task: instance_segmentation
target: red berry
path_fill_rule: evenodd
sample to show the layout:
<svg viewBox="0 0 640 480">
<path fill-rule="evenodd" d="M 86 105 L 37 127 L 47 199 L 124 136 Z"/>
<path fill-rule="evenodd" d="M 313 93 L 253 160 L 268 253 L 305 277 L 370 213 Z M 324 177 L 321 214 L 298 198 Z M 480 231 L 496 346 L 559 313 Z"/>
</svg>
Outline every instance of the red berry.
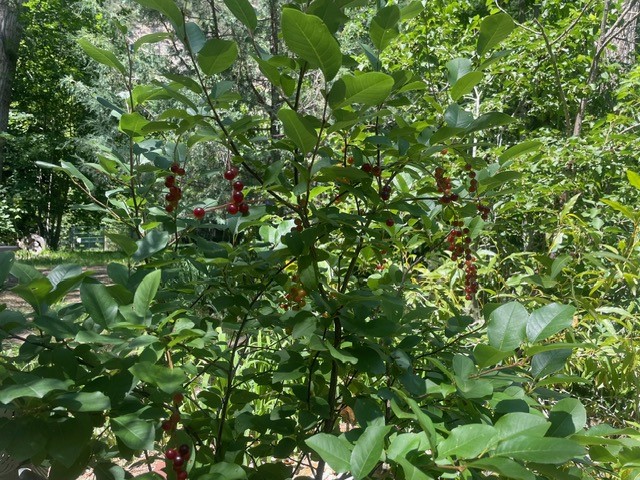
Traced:
<svg viewBox="0 0 640 480">
<path fill-rule="evenodd" d="M 353 156 L 349 156 L 347 159 L 347 163 L 350 165 L 352 165 L 354 162 L 354 158 Z"/>
<path fill-rule="evenodd" d="M 173 212 L 175 208 L 173 204 L 168 204 L 165 206 L 165 210 L 169 213 L 171 213 Z"/>
<path fill-rule="evenodd" d="M 232 194 L 232 199 L 234 203 L 239 204 L 244 200 L 244 194 L 240 191 L 234 191 Z"/>
<path fill-rule="evenodd" d="M 171 172 L 177 174 L 181 167 L 177 163 L 173 163 L 170 168 Z"/>
<path fill-rule="evenodd" d="M 389 200 L 390 196 L 390 193 L 387 191 L 384 190 L 380 192 L 380 198 L 385 201 Z"/>
<path fill-rule="evenodd" d="M 238 180 L 233 183 L 233 189 L 236 191 L 242 191 L 244 187 L 244 185 L 242 181 Z"/>
<path fill-rule="evenodd" d="M 204 218 L 206 214 L 205 210 L 201 207 L 197 207 L 193 209 L 193 214 L 195 218 L 200 220 Z M 177 394 L 175 395 L 174 396 L 174 402 L 177 406 L 178 405 L 182 403 L 182 394 Z M 176 403 L 176 397 L 179 395 L 180 397 L 180 401 Z"/>
<path fill-rule="evenodd" d="M 182 456 L 178 455 L 173 459 L 173 463 L 174 467 L 181 467 L 184 465 L 185 461 L 185 460 Z"/>
<path fill-rule="evenodd" d="M 176 405 L 180 405 L 182 404 L 184 399 L 184 395 L 181 393 L 175 393 L 172 399 L 174 404 Z M 204 212 L 204 209 L 198 207 L 194 210 L 194 214 L 197 218 L 196 210 L 201 210 Z M 204 217 L 204 213 L 202 214 Z"/>
<path fill-rule="evenodd" d="M 243 214 L 247 214 L 249 211 L 249 205 L 246 203 L 241 203 L 238 207 L 239 211 Z"/>
<path fill-rule="evenodd" d="M 167 176 L 164 183 L 166 187 L 171 187 L 175 185 L 175 177 L 173 176 Z"/>
<path fill-rule="evenodd" d="M 169 431 L 173 430 L 175 426 L 173 422 L 169 420 L 166 420 L 162 422 L 162 429 L 165 431 Z"/>
<path fill-rule="evenodd" d="M 237 213 L 238 213 L 239 209 L 238 205 L 234 204 L 229 204 L 227 207 L 227 211 L 228 213 L 233 215 Z"/>
<path fill-rule="evenodd" d="M 364 172 L 368 173 L 372 173 L 373 168 L 371 164 L 368 163 L 364 163 L 361 168 Z"/>
<path fill-rule="evenodd" d="M 170 460 L 171 460 L 175 459 L 178 455 L 178 451 L 175 449 L 171 448 L 171 449 L 166 450 L 165 455 L 166 458 Z"/>
<path fill-rule="evenodd" d="M 178 451 L 182 457 L 183 456 L 187 455 L 190 453 L 190 449 L 189 445 L 185 444 L 183 444 L 178 447 Z"/>
<path fill-rule="evenodd" d="M 186 480 L 188 477 L 188 472 L 184 471 L 179 471 L 181 472 L 177 472 L 177 479 L 180 480 Z"/>
<path fill-rule="evenodd" d="M 388 218 L 386 221 L 386 225 L 389 227 L 393 227 L 395 223 L 393 219 L 392 218 Z"/>
<path fill-rule="evenodd" d="M 374 176 L 378 177 L 381 175 L 382 169 L 378 166 L 377 165 L 372 167 L 372 172 Z"/>
<path fill-rule="evenodd" d="M 442 149 L 440 153 L 443 155 L 446 155 L 448 153 L 448 149 L 444 148 L 445 149 Z"/>
<path fill-rule="evenodd" d="M 177 171 L 177 175 L 184 176 L 186 172 L 184 168 L 180 167 Z"/>
<path fill-rule="evenodd" d="M 238 174 L 239 171 L 237 167 L 233 166 L 226 170 L 223 175 L 225 179 L 230 181 L 234 179 Z"/>
</svg>

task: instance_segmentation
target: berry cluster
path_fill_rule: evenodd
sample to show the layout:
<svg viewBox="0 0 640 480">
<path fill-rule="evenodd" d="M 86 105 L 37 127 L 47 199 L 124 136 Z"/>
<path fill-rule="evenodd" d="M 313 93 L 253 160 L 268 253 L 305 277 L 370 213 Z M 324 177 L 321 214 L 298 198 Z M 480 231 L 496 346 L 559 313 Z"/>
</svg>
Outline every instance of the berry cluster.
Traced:
<svg viewBox="0 0 640 480">
<path fill-rule="evenodd" d="M 478 182 L 476 178 L 476 173 L 473 169 L 472 165 L 471 165 L 467 163 L 464 168 L 470 180 L 469 191 L 470 193 L 474 193 L 477 192 L 478 186 Z"/>
<path fill-rule="evenodd" d="M 169 418 L 169 419 L 163 421 L 161 426 L 164 431 L 169 433 L 173 432 L 176 428 L 181 419 L 179 408 L 184 400 L 184 396 L 180 393 L 176 393 L 173 397 L 173 410 Z"/>
<path fill-rule="evenodd" d="M 290 308 L 297 310 L 304 307 L 307 304 L 305 299 L 308 293 L 301 285 L 299 286 L 295 285 L 290 288 L 289 292 L 285 296 L 286 302 L 281 303 L 280 307 L 287 311 Z M 296 281 L 298 280 L 296 275 L 293 280 Z"/>
<path fill-rule="evenodd" d="M 465 273 L 465 296 L 467 300 L 472 300 L 478 291 L 477 272 L 477 268 L 475 264 L 475 258 L 472 253 L 470 232 L 468 228 L 463 228 L 463 221 L 454 221 L 452 224 L 453 228 L 449 233 L 447 237 L 448 248 L 451 253 L 451 257 L 453 261 L 458 261 L 458 268 L 463 269 Z"/>
<path fill-rule="evenodd" d="M 381 200 L 386 201 L 390 200 L 391 191 L 391 187 L 388 183 L 384 185 L 383 185 L 380 190 L 380 196 Z"/>
<path fill-rule="evenodd" d="M 481 218 L 486 221 L 488 219 L 490 211 L 491 211 L 490 207 L 479 202 L 477 205 L 477 209 L 480 214 Z"/>
<path fill-rule="evenodd" d="M 295 225 L 289 230 L 292 232 L 296 231 L 301 232 L 305 229 L 304 228 L 302 220 L 300 218 L 296 218 L 294 219 L 294 223 Z"/>
<path fill-rule="evenodd" d="M 176 176 L 182 176 L 185 174 L 185 170 L 177 163 L 173 163 L 170 168 L 173 175 L 168 175 L 165 179 L 164 185 L 170 190 L 165 196 L 167 202 L 165 209 L 168 213 L 172 213 L 178 206 L 179 202 L 182 198 L 182 191 L 180 187 L 176 185 L 177 180 Z"/>
<path fill-rule="evenodd" d="M 376 177 L 380 177 L 382 173 L 382 169 L 381 167 L 377 165 L 373 165 L 367 162 L 362 165 L 361 168 L 365 173 L 371 174 Z"/>
<path fill-rule="evenodd" d="M 182 444 L 177 449 L 173 448 L 167 449 L 165 452 L 166 459 L 172 463 L 172 468 L 176 474 L 178 480 L 185 480 L 188 478 L 188 474 L 186 470 L 184 470 L 185 465 L 189 459 L 191 454 L 191 448 L 186 444 Z"/>
<path fill-rule="evenodd" d="M 435 170 L 434 174 L 436 182 L 437 189 L 442 195 L 438 200 L 440 203 L 447 204 L 458 200 L 459 198 L 458 194 L 452 192 L 452 182 L 450 177 L 444 176 L 444 170 L 442 167 L 438 166 Z"/>
<path fill-rule="evenodd" d="M 249 211 L 249 205 L 244 200 L 244 195 L 241 191 L 245 188 L 243 182 L 239 180 L 233 181 L 237 176 L 239 172 L 238 168 L 234 166 L 230 166 L 224 173 L 224 178 L 232 183 L 231 201 L 227 206 L 227 212 L 233 215 L 238 213 L 247 214 Z"/>
</svg>

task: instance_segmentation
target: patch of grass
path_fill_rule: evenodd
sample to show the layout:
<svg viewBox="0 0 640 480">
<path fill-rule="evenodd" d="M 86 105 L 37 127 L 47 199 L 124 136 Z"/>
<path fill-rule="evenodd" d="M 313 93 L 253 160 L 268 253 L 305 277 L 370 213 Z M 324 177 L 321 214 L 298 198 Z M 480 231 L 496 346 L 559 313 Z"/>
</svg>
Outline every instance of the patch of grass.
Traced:
<svg viewBox="0 0 640 480">
<path fill-rule="evenodd" d="M 88 267 L 90 266 L 105 265 L 112 262 L 125 263 L 125 258 L 123 254 L 119 252 L 89 251 L 72 251 L 64 250 L 54 251 L 46 250 L 37 255 L 22 251 L 16 252 L 16 261 L 30 265 L 38 269 L 49 269 L 61 264 L 71 264 Z"/>
</svg>

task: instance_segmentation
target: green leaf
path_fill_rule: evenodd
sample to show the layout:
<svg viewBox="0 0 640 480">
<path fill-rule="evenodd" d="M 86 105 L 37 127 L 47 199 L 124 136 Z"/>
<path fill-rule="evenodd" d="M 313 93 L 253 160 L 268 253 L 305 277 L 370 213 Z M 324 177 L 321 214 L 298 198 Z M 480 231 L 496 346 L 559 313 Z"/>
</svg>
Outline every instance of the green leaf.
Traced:
<svg viewBox="0 0 640 480">
<path fill-rule="evenodd" d="M 535 140 L 531 140 L 522 142 L 509 148 L 498 157 L 499 164 L 504 164 L 506 161 L 524 154 L 536 151 L 542 146 L 542 142 Z"/>
<path fill-rule="evenodd" d="M 454 86 L 458 80 L 466 75 L 471 72 L 472 68 L 472 60 L 465 58 L 457 58 L 451 60 L 447 62 L 446 67 L 448 71 L 448 81 L 450 86 Z"/>
<path fill-rule="evenodd" d="M 375 467 L 381 459 L 384 447 L 384 441 L 392 426 L 368 426 L 357 441 L 351 454 L 350 462 L 351 468 L 351 472 L 355 480 L 360 480 L 366 477 Z"/>
<path fill-rule="evenodd" d="M 459 458 L 474 458 L 478 456 L 486 450 L 498 433 L 493 426 L 480 424 L 471 424 L 459 426 L 453 429 L 448 437 L 438 445 L 438 454 L 439 458 L 455 456 Z"/>
<path fill-rule="evenodd" d="M 57 288 L 59 284 L 65 280 L 76 279 L 82 275 L 82 267 L 75 265 L 62 264 L 55 267 L 47 276 L 47 278 L 53 287 L 53 288 Z"/>
<path fill-rule="evenodd" d="M 198 477 L 199 480 L 245 480 L 247 477 L 245 470 L 239 465 L 227 462 L 219 462 L 211 467 L 210 474 Z"/>
<path fill-rule="evenodd" d="M 534 355 L 531 360 L 531 372 L 534 377 L 543 377 L 554 373 L 563 369 L 568 359 L 572 353 L 572 349 L 564 349 L 562 350 L 557 350 L 547 351 Z"/>
<path fill-rule="evenodd" d="M 152 302 L 156 295 L 161 281 L 162 270 L 158 269 L 146 275 L 139 285 L 134 295 L 133 307 L 135 312 L 140 316 L 144 316 L 148 311 Z"/>
<path fill-rule="evenodd" d="M 138 248 L 132 257 L 133 261 L 139 262 L 164 249 L 169 241 L 169 233 L 164 231 L 153 230 L 140 240 L 137 241 Z"/>
<path fill-rule="evenodd" d="M 444 115 L 444 119 L 448 126 L 454 128 L 461 128 L 466 129 L 473 121 L 473 115 L 469 112 L 465 110 L 459 105 L 456 103 L 452 103 L 446 110 Z"/>
<path fill-rule="evenodd" d="M 351 452 L 352 447 L 346 440 L 326 433 L 319 433 L 305 440 L 305 443 L 313 450 L 337 473 L 342 473 L 350 470 Z"/>
<path fill-rule="evenodd" d="M 212 75 L 223 72 L 232 66 L 238 55 L 238 48 L 236 42 L 214 38 L 207 41 L 197 55 L 197 61 L 199 66 L 206 75 Z"/>
<path fill-rule="evenodd" d="M 128 257 L 133 255 L 137 251 L 138 247 L 133 239 L 127 235 L 111 233 L 106 233 L 107 238 L 108 238 L 122 249 L 122 250 Z"/>
<path fill-rule="evenodd" d="M 519 460 L 534 462 L 542 464 L 562 464 L 574 458 L 584 456 L 585 452 L 584 448 L 570 440 L 562 438 L 536 437 L 527 435 L 523 435 L 500 443 L 496 449 L 495 455 L 501 457 L 510 457 L 514 459 Z"/>
<path fill-rule="evenodd" d="M 372 21 L 370 26 L 369 33 L 371 39 L 374 45 L 381 53 L 391 42 L 395 38 L 399 35 L 398 24 L 400 17 L 400 8 L 396 5 L 390 5 L 379 10 Z"/>
<path fill-rule="evenodd" d="M 337 109 L 355 103 L 359 103 L 369 106 L 380 105 L 390 94 L 394 84 L 393 78 L 389 75 L 379 72 L 368 72 L 357 75 L 345 75 L 335 82 L 329 95 L 329 101 L 333 109 Z"/>
<path fill-rule="evenodd" d="M 573 321 L 573 316 L 576 310 L 573 306 L 552 303 L 544 306 L 532 312 L 526 327 L 527 338 L 533 343 L 543 340 L 571 326 Z"/>
<path fill-rule="evenodd" d="M 630 208 L 615 200 L 609 199 L 601 199 L 601 202 L 606 204 L 616 210 L 623 214 L 627 218 L 634 221 L 638 215 Z"/>
<path fill-rule="evenodd" d="M 123 75 L 127 76 L 127 71 L 125 67 L 111 51 L 99 48 L 91 44 L 88 40 L 83 38 L 78 40 L 78 43 L 87 55 L 96 61 L 102 64 L 118 70 Z"/>
<path fill-rule="evenodd" d="M 587 420 L 587 416 L 586 409 L 579 400 L 572 398 L 565 398 L 556 403 L 549 413 L 549 421 L 552 423 L 547 435 L 554 437 L 567 437 L 579 431 L 585 427 Z"/>
<path fill-rule="evenodd" d="M 467 464 L 468 467 L 475 468 L 485 471 L 490 471 L 498 473 L 506 478 L 518 480 L 536 480 L 537 476 L 515 461 L 505 458 L 484 458 Z"/>
<path fill-rule="evenodd" d="M 627 170 L 626 174 L 629 181 L 631 185 L 638 189 L 640 189 L 640 174 L 637 173 L 631 170 Z"/>
<path fill-rule="evenodd" d="M 87 313 L 95 323 L 106 329 L 115 323 L 118 313 L 118 305 L 103 284 L 99 283 L 95 283 L 83 282 L 80 288 L 80 298 Z"/>
<path fill-rule="evenodd" d="M 479 183 L 483 191 L 486 191 L 494 189 L 508 182 L 522 177 L 522 174 L 520 172 L 510 171 L 504 171 L 496 174 L 490 177 L 487 177 L 481 180 Z"/>
<path fill-rule="evenodd" d="M 317 135 L 315 129 L 311 126 L 307 120 L 298 113 L 288 108 L 284 107 L 278 111 L 278 117 L 282 123 L 285 133 L 305 155 L 309 153 L 315 148 L 317 142 Z"/>
<path fill-rule="evenodd" d="M 15 255 L 11 252 L 2 252 L 0 255 L 0 289 L 3 287 L 9 275 L 15 260 Z"/>
<path fill-rule="evenodd" d="M 152 450 L 154 446 L 155 429 L 153 423 L 140 418 L 140 413 L 138 412 L 112 418 L 110 421 L 111 428 L 116 437 L 132 450 Z"/>
<path fill-rule="evenodd" d="M 120 117 L 119 124 L 119 130 L 129 136 L 133 138 L 139 138 L 144 136 L 144 127 L 150 122 L 145 118 L 138 112 L 124 114 Z"/>
<path fill-rule="evenodd" d="M 190 49 L 195 55 L 202 49 L 206 42 L 206 38 L 204 33 L 200 27 L 196 23 L 192 22 L 186 22 L 185 27 L 186 38 Z"/>
<path fill-rule="evenodd" d="M 169 19 L 180 39 L 184 40 L 185 37 L 184 32 L 184 18 L 180 9 L 173 0 L 136 0 L 136 2 L 144 6 L 158 11 L 164 14 Z"/>
<path fill-rule="evenodd" d="M 156 32 L 148 34 L 142 36 L 135 41 L 133 45 L 134 53 L 138 51 L 143 45 L 153 43 L 157 43 L 164 40 L 171 38 L 171 35 L 167 32 Z"/>
<path fill-rule="evenodd" d="M 90 442 L 93 431 L 93 428 L 86 415 L 82 416 L 61 419 L 46 426 L 49 434 L 48 451 L 53 459 L 68 468 L 72 467 L 83 452 L 79 446 L 86 445 Z"/>
<path fill-rule="evenodd" d="M 478 366 L 482 368 L 495 365 L 508 356 L 513 354 L 511 351 L 502 351 L 489 345 L 479 344 L 474 349 L 474 358 Z"/>
<path fill-rule="evenodd" d="M 183 370 L 176 367 L 172 369 L 166 366 L 156 364 L 149 362 L 139 362 L 128 369 L 132 374 L 140 380 L 146 383 L 156 386 L 166 393 L 174 393 L 181 390 L 182 384 L 186 382 L 187 378 Z"/>
<path fill-rule="evenodd" d="M 254 8 L 248 0 L 224 0 L 224 3 L 233 15 L 253 33 L 257 27 L 258 22 L 255 10 Z"/>
<path fill-rule="evenodd" d="M 313 68 L 320 68 L 324 75 L 326 81 L 332 80 L 338 72 L 342 64 L 342 54 L 338 43 L 322 20 L 314 15 L 308 15 L 292 8 L 284 8 L 282 15 L 282 32 L 285 43 L 290 50 L 307 62 Z"/>
<path fill-rule="evenodd" d="M 476 85 L 482 81 L 483 77 L 483 72 L 473 71 L 466 74 L 461 78 L 455 82 L 450 91 L 450 93 L 452 100 L 456 101 L 463 96 L 471 92 Z"/>
<path fill-rule="evenodd" d="M 495 423 L 495 427 L 498 433 L 497 437 L 501 442 L 524 434 L 537 437 L 543 437 L 551 425 L 543 416 L 522 412 L 512 412 L 504 415 Z"/>
<path fill-rule="evenodd" d="M 58 396 L 53 402 L 53 404 L 63 407 L 73 412 L 99 412 L 109 410 L 111 407 L 111 399 L 102 392 L 70 392 Z"/>
<path fill-rule="evenodd" d="M 30 265 L 25 264 L 16 262 L 11 265 L 10 274 L 18 279 L 19 284 L 27 284 L 34 280 L 44 278 L 44 275 L 36 269 Z"/>
<path fill-rule="evenodd" d="M 510 302 L 499 307 L 491 313 L 488 322 L 487 332 L 490 346 L 502 351 L 511 351 L 519 347 L 524 340 L 529 315 L 525 308 L 520 304 L 516 302 Z"/>
<path fill-rule="evenodd" d="M 465 133 L 471 133 L 486 129 L 510 124 L 514 122 L 516 118 L 501 112 L 489 112 L 480 116 L 471 122 L 466 128 Z"/>
<path fill-rule="evenodd" d="M 44 302 L 48 295 L 52 290 L 52 286 L 48 279 L 44 278 L 38 278 L 25 285 L 19 285 L 11 289 L 13 293 L 19 296 L 27 302 L 40 314 L 45 308 Z"/>
<path fill-rule="evenodd" d="M 480 26 L 480 33 L 477 44 L 477 51 L 479 55 L 483 55 L 508 37 L 515 28 L 515 25 L 511 17 L 505 13 L 497 13 L 499 14 L 492 15 L 483 19 Z"/>
<path fill-rule="evenodd" d="M 67 390 L 68 387 L 74 383 L 70 380 L 61 380 L 53 378 L 37 378 L 23 381 L 19 384 L 3 387 L 0 391 L 0 404 L 8 404 L 18 398 L 42 398 L 50 392 L 61 390 Z"/>
</svg>

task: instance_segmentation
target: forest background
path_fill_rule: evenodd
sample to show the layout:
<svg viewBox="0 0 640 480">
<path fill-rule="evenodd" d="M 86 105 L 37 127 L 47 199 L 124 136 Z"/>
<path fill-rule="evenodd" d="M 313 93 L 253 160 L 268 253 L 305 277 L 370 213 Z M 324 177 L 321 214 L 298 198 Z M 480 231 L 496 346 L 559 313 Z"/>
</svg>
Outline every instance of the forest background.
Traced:
<svg viewBox="0 0 640 480">
<path fill-rule="evenodd" d="M 59 451 L 47 438 L 18 456 L 49 461 L 56 479 L 92 466 L 106 478 L 125 478 L 113 456 L 129 459 L 182 442 L 197 450 L 188 468 L 193 477 L 288 478 L 298 470 L 267 457 L 305 459 L 319 479 L 325 466 L 360 477 L 390 474 L 397 478 L 619 478 L 636 478 L 640 446 L 618 439 L 640 424 L 637 326 L 638 308 L 640 67 L 638 62 L 639 0 L 437 1 L 394 4 L 321 0 L 288 6 L 276 0 L 257 3 L 141 0 L 137 3 L 40 0 L 0 0 L 0 241 L 11 244 L 26 234 L 39 233 L 57 250 L 70 227 L 107 228 L 127 267 L 110 267 L 111 286 L 96 284 L 69 266 L 47 279 L 6 256 L 1 260 L 20 284 L 15 290 L 34 308 L 31 313 L 0 311 L 6 340 L 25 340 L 17 331 L 35 323 L 34 338 L 3 359 L 1 403 L 16 402 L 30 423 L 6 426 L 32 432 L 44 425 L 80 426 L 76 447 L 99 431 L 100 448 Z M 552 431 L 528 438 L 524 454 L 494 430 L 502 417 L 544 411 Z M 131 388 L 125 397 L 95 387 L 113 372 L 129 372 Z M 18 390 L 17 366 L 47 384 L 39 394 Z M 345 439 L 335 431 L 342 413 L 353 411 L 356 433 Z M 164 413 L 179 410 L 173 394 L 187 395 L 182 428 Z M 75 308 L 61 302 L 68 291 L 80 288 L 82 299 Z M 62 372 L 45 369 L 68 352 L 73 352 Z M 143 328 L 146 341 L 132 347 L 111 344 L 136 337 Z M 55 330 L 41 322 L 54 317 L 75 327 Z M 66 395 L 79 395 L 88 406 L 74 412 Z M 294 24 L 317 33 L 318 51 Z M 283 416 L 261 424 L 265 412 L 275 408 Z M 60 407 L 66 414 L 43 415 L 45 404 Z M 279 423 L 296 418 L 295 436 Z M 539 458 L 553 451 L 561 453 L 546 466 Z M 251 282 L 262 275 L 269 280 L 256 290 Z M 307 393 L 287 386 L 303 379 Z M 228 179 L 245 182 L 231 194 Z M 380 451 L 376 458 L 359 458 L 363 451 Z M 96 347 L 96 358 L 89 357 L 82 345 Z M 259 371 L 270 381 L 250 380 Z M 366 329 L 352 318 L 368 318 Z M 612 430 L 588 431 L 606 423 Z M 96 410 L 108 412 L 96 424 Z M 163 441 L 162 429 L 175 436 Z"/>
</svg>

